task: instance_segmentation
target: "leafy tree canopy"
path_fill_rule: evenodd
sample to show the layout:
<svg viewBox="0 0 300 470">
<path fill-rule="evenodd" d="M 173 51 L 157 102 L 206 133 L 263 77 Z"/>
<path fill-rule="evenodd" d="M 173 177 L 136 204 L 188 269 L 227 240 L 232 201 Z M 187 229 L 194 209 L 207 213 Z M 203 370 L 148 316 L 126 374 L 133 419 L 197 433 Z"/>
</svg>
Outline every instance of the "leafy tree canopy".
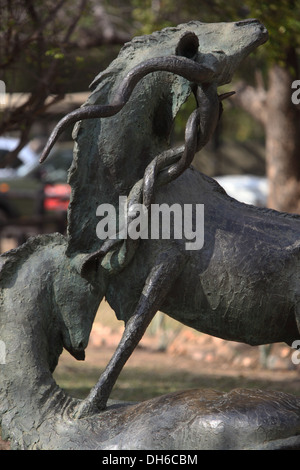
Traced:
<svg viewBox="0 0 300 470">
<path fill-rule="evenodd" d="M 257 18 L 267 27 L 270 37 L 268 44 L 264 48 L 264 54 L 270 62 L 275 61 L 280 65 L 284 66 L 287 61 L 287 57 L 290 53 L 291 49 L 299 50 L 300 46 L 300 0 L 282 0 L 276 1 L 245 0 L 243 3 L 238 0 L 230 0 L 230 2 L 223 0 L 202 1 L 196 0 L 183 1 L 179 0 L 132 0 L 133 12 L 133 16 L 140 25 L 140 33 L 147 34 L 162 27 L 169 26 L 194 19 L 198 19 L 205 22 L 228 21 L 235 21 L 247 18 Z"/>
</svg>

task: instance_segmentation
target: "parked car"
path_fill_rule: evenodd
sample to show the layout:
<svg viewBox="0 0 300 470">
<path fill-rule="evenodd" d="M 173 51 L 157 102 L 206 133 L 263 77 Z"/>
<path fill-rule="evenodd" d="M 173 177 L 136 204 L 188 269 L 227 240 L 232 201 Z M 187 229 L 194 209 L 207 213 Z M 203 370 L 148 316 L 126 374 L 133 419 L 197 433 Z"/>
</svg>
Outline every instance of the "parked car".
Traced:
<svg viewBox="0 0 300 470">
<path fill-rule="evenodd" d="M 53 221 L 57 220 L 57 229 L 62 232 L 66 223 L 66 213 L 69 202 L 71 189 L 67 182 L 67 173 L 72 161 L 72 144 L 59 144 L 54 147 L 48 159 L 42 166 L 39 162 L 39 153 L 32 149 L 30 144 L 26 145 L 20 152 L 12 165 L 8 164 L 6 158 L 8 151 L 13 150 L 19 144 L 17 139 L 5 137 L 0 137 L 0 222 L 2 226 L 15 222 L 19 225 L 36 222 L 41 224 L 52 217 Z"/>
</svg>

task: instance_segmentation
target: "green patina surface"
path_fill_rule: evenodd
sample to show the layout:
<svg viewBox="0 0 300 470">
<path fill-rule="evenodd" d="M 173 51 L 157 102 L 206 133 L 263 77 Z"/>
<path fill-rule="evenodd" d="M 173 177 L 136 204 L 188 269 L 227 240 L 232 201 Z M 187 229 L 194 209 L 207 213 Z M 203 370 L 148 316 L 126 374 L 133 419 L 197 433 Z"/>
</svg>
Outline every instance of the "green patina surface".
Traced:
<svg viewBox="0 0 300 470">
<path fill-rule="evenodd" d="M 197 106 L 200 111 L 197 132 L 203 140 L 208 139 L 215 124 L 217 87 L 230 81 L 241 60 L 267 39 L 267 32 L 259 22 L 250 20 L 245 22 L 212 24 L 194 22 L 135 39 L 124 47 L 115 61 L 94 80 L 90 99 L 76 116 L 80 119 L 92 104 L 102 107 L 112 102 L 124 79 L 133 68 L 139 73 L 145 60 L 165 56 L 168 70 L 151 72 L 136 83 L 130 98 L 115 116 L 82 120 L 74 130 L 75 148 L 69 181 L 73 189 L 68 218 L 68 233 L 66 238 L 58 235 L 42 236 L 28 241 L 26 245 L 1 257 L 0 285 L 1 289 L 0 338 L 7 346 L 5 362 L 0 365 L 0 417 L 4 437 L 11 440 L 14 449 L 189 449 L 270 448 L 299 447 L 300 421 L 300 404 L 298 398 L 280 393 L 238 390 L 227 393 L 208 391 L 178 392 L 137 404 L 105 405 L 118 374 L 158 309 L 184 323 L 209 334 L 254 344 L 299 338 L 298 283 L 300 218 L 243 205 L 229 198 L 215 182 L 190 167 L 171 182 L 154 187 L 153 197 L 156 203 L 205 204 L 205 244 L 199 252 L 184 250 L 186 240 L 142 240 L 134 249 L 133 257 L 123 270 L 109 271 L 102 266 L 99 251 L 103 242 L 96 236 L 96 208 L 103 203 L 117 205 L 119 196 L 126 196 L 145 175 L 149 164 L 170 162 L 169 140 L 175 115 L 196 85 Z M 77 359 L 82 359 L 96 310 L 104 295 L 126 326 L 123 338 L 100 380 L 84 400 L 72 398 L 57 386 L 52 375 L 62 348 L 67 348 Z M 209 83 L 192 80 L 178 66 L 178 56 L 187 58 L 194 63 L 179 60 L 179 64 L 198 65 Z M 113 263 L 118 263 L 119 252 L 115 250 Z M 207 84 L 214 93 L 205 95 Z M 216 423 L 221 423 L 216 434 Z"/>
</svg>

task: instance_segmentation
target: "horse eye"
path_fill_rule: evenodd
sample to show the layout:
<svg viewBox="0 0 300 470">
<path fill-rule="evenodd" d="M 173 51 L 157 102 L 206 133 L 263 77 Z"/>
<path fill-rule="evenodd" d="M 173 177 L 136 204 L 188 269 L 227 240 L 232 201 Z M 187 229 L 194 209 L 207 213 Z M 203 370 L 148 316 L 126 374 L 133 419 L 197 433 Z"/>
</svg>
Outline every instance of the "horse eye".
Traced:
<svg viewBox="0 0 300 470">
<path fill-rule="evenodd" d="M 183 56 L 190 59 L 194 59 L 198 53 L 199 43 L 198 37 L 192 32 L 186 32 L 181 38 L 178 43 L 175 51 L 176 55 Z"/>
</svg>

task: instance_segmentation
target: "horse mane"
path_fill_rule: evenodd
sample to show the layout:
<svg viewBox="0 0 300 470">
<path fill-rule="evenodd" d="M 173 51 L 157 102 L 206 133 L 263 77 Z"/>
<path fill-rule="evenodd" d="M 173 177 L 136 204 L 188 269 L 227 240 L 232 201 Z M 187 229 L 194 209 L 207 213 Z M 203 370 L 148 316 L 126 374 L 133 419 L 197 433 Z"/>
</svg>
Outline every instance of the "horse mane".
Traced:
<svg viewBox="0 0 300 470">
<path fill-rule="evenodd" d="M 77 122 L 73 130 L 73 138 L 76 143 L 72 164 L 69 171 L 68 181 L 72 188 L 71 201 L 68 212 L 68 244 L 67 253 L 92 252 L 99 249 L 99 240 L 96 236 L 96 232 L 91 226 L 90 220 L 83 214 L 82 203 L 82 188 L 86 185 L 90 209 L 95 212 L 103 196 L 95 176 L 101 171 L 103 175 L 103 164 L 106 169 L 112 164 L 108 161 L 110 153 L 105 146 L 105 138 L 100 142 L 99 136 L 108 138 L 105 133 L 109 125 L 105 120 L 95 119 L 89 122 L 83 120 Z M 175 54 L 175 42 L 170 48 L 170 38 L 174 31 L 178 33 L 178 40 L 187 25 L 180 25 L 176 27 L 166 28 L 162 31 L 155 32 L 150 35 L 139 36 L 134 38 L 123 46 L 117 56 L 105 70 L 101 71 L 90 85 L 91 93 L 83 106 L 98 104 L 105 105 L 111 102 L 118 87 L 129 71 L 148 58 L 162 55 L 162 47 L 166 54 Z M 133 176 L 128 182 L 120 179 L 116 181 L 116 190 L 128 195 L 131 189 L 143 175 L 134 168 L 138 174 Z M 178 93 L 179 99 L 172 106 L 172 113 L 178 105 L 179 101 L 188 96 L 188 91 Z M 121 112 L 114 117 L 116 125 L 122 122 Z M 142 85 L 137 93 L 144 95 Z M 185 80 L 174 75 L 174 80 Z M 131 97 L 131 104 L 127 106 L 127 110 L 134 104 Z M 153 76 L 149 73 L 149 80 L 154 81 Z M 112 126 L 112 134 L 117 130 Z M 101 152 L 101 158 L 95 157 Z M 190 22 L 191 27 L 197 22 Z M 139 112 L 144 108 L 139 106 Z M 122 188 L 117 187 L 121 182 Z M 176 90 L 179 90 L 179 86 L 175 86 Z M 154 90 L 157 84 L 153 83 Z M 110 137 L 109 143 L 113 142 Z M 96 189 L 91 191 L 92 186 Z"/>
<path fill-rule="evenodd" d="M 49 245 L 52 244 L 53 246 L 61 244 L 66 239 L 63 235 L 59 233 L 54 233 L 52 234 L 48 234 L 38 235 L 34 237 L 29 238 L 24 244 L 16 248 L 4 253 L 0 257 L 0 288 L 4 288 L 4 285 L 16 271 L 16 268 L 18 268 L 37 250 Z"/>
<path fill-rule="evenodd" d="M 169 38 L 170 33 L 180 32 L 182 28 L 186 28 L 188 26 L 198 26 L 199 24 L 203 24 L 203 22 L 197 21 L 190 21 L 190 22 L 173 26 L 167 27 L 159 31 L 156 31 L 148 35 L 135 36 L 132 40 L 124 44 L 124 45 L 120 52 L 121 54 L 132 47 L 134 47 L 134 49 L 145 48 L 145 46 L 150 48 L 155 43 L 161 42 L 163 40 Z"/>
<path fill-rule="evenodd" d="M 133 37 L 130 41 L 125 43 L 120 50 L 117 57 L 113 60 L 107 68 L 96 76 L 89 87 L 92 91 L 96 89 L 100 83 L 106 84 L 106 78 L 110 81 L 111 76 L 120 73 L 125 69 L 125 64 L 127 70 L 133 67 L 132 63 L 136 58 L 136 52 L 140 50 L 146 51 L 156 45 L 168 40 L 171 33 L 179 32 L 188 26 L 192 27 L 203 23 L 199 21 L 191 21 L 185 24 L 181 24 L 175 27 L 167 27 L 159 31 L 156 31 L 149 35 L 142 35 Z"/>
</svg>

